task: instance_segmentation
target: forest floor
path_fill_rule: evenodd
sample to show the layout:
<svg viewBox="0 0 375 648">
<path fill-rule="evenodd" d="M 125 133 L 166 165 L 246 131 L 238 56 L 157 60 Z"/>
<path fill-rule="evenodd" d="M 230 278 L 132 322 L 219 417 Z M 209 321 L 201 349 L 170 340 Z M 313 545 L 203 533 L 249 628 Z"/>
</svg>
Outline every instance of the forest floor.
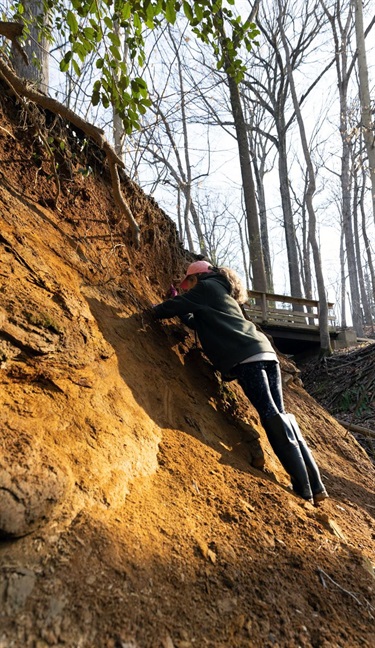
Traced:
<svg viewBox="0 0 375 648">
<path fill-rule="evenodd" d="M 314 361 L 305 363 L 301 368 L 301 375 L 306 390 L 329 412 L 349 429 L 375 463 L 375 341 L 370 338 L 351 347 L 337 351 L 333 355 L 318 362 Z"/>
<path fill-rule="evenodd" d="M 61 190 L 55 207 L 56 184 L 50 161 L 35 130 L 5 91 L 0 98 L 0 402 L 0 576 L 0 648 L 282 648 L 374 648 L 375 607 L 375 471 L 371 461 L 352 435 L 304 390 L 290 365 L 281 356 L 287 409 L 295 414 L 319 464 L 330 498 L 317 508 L 296 497 L 289 488 L 289 480 L 271 450 L 257 415 L 235 383 L 222 383 L 185 328 L 177 322 L 154 322 L 146 309 L 162 299 L 172 280 L 181 275 L 188 259 L 177 240 L 175 227 L 160 208 L 135 185 L 125 180 L 122 187 L 141 230 L 141 247 L 133 247 L 127 224 L 117 217 L 102 157 L 47 113 L 48 136 L 67 142 L 59 165 Z M 262 445 L 265 457 L 264 470 L 252 467 Z"/>
</svg>

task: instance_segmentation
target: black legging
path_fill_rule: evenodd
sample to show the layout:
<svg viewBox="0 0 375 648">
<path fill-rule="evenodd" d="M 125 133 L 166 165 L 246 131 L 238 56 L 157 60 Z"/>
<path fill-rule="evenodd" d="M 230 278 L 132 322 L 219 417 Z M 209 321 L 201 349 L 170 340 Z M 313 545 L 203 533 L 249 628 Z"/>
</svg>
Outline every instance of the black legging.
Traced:
<svg viewBox="0 0 375 648">
<path fill-rule="evenodd" d="M 231 372 L 235 375 L 245 394 L 258 412 L 262 420 L 272 417 L 280 413 L 285 413 L 283 401 L 281 372 L 277 361 L 256 361 L 237 365 Z"/>
</svg>

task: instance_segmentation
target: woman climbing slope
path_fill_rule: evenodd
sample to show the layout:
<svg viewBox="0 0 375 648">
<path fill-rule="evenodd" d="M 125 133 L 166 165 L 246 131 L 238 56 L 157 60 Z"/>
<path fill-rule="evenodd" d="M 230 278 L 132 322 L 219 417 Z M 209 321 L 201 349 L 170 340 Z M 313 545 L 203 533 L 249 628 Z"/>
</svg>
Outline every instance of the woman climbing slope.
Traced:
<svg viewBox="0 0 375 648">
<path fill-rule="evenodd" d="M 202 260 L 190 264 L 180 285 L 181 290 L 187 291 L 153 307 L 153 313 L 158 320 L 179 316 L 184 323 L 196 331 L 204 352 L 212 363 L 222 374 L 224 378 L 237 379 L 244 392 L 257 411 L 274 452 L 291 478 L 293 490 L 304 499 L 316 504 L 328 496 L 315 461 L 304 439 L 294 416 L 285 412 L 283 400 L 281 374 L 276 354 L 267 337 L 245 318 L 240 305 L 247 300 L 247 295 L 237 274 L 228 268 L 216 268 Z"/>
</svg>

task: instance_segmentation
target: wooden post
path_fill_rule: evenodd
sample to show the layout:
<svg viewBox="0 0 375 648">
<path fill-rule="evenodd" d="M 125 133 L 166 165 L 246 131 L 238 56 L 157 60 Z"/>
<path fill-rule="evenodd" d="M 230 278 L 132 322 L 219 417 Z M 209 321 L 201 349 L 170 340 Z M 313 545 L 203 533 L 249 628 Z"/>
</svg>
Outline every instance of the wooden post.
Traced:
<svg viewBox="0 0 375 648">
<path fill-rule="evenodd" d="M 268 320 L 267 301 L 266 293 L 262 293 L 261 296 L 261 301 L 262 317 L 262 321 L 265 322 Z"/>
</svg>

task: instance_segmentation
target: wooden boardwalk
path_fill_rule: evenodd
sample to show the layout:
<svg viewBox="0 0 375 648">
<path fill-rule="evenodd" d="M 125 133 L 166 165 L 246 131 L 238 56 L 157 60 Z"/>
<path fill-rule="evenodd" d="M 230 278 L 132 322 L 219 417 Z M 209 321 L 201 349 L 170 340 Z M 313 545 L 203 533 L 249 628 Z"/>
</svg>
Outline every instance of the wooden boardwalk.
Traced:
<svg viewBox="0 0 375 648">
<path fill-rule="evenodd" d="M 319 302 L 315 300 L 306 299 L 289 296 L 252 291 L 248 291 L 249 300 L 244 306 L 247 313 L 252 321 L 262 326 L 266 326 L 270 328 L 277 328 L 290 329 L 290 332 L 294 331 L 319 332 Z M 335 316 L 333 312 L 334 303 L 328 303 L 329 313 L 329 327 L 330 333 L 336 333 L 336 327 Z"/>
</svg>

